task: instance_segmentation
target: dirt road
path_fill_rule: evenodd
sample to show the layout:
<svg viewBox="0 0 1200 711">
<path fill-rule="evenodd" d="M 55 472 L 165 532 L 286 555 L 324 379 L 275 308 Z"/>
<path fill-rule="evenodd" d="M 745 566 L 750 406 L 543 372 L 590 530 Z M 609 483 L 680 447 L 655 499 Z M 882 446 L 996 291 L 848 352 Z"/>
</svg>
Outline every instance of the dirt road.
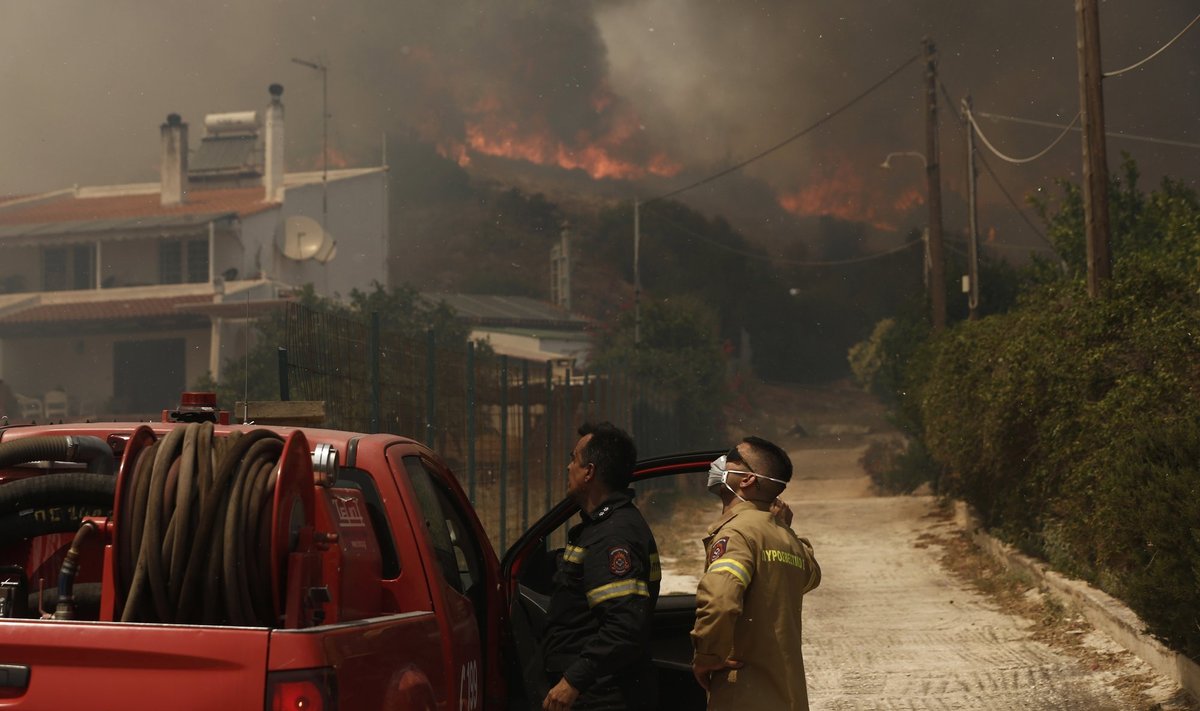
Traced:
<svg viewBox="0 0 1200 711">
<path fill-rule="evenodd" d="M 877 497 L 858 461 L 870 440 L 893 436 L 878 406 L 860 392 L 813 390 L 767 393 L 773 398 L 740 424 L 739 431 L 760 433 L 788 448 L 795 466 L 794 480 L 783 497 L 795 510 L 794 530 L 811 540 L 824 573 L 822 585 L 804 598 L 804 644 L 811 708 L 817 710 L 846 711 L 863 709 L 946 710 L 988 709 L 1101 711 L 1195 709 L 1177 687 L 1085 623 L 1074 611 L 1064 610 L 1027 583 L 1008 579 L 1008 597 L 980 591 L 980 576 L 1005 577 L 989 568 L 991 561 L 966 544 L 931 496 Z M 715 510 L 697 509 L 677 518 L 671 540 L 688 542 L 664 550 L 664 592 L 694 592 L 702 551 L 695 546 Z"/>
<path fill-rule="evenodd" d="M 807 446 L 790 451 L 800 476 L 820 475 L 795 482 L 784 495 L 795 511 L 794 528 L 813 543 L 824 574 L 822 586 L 805 598 L 805 653 L 812 709 L 938 709 L 1105 710 L 1177 708 L 1168 701 L 1176 689 L 1098 632 L 1080 629 L 1082 651 L 1071 652 L 1034 639 L 1031 619 L 1009 613 L 941 564 L 945 549 L 938 543 L 957 533 L 931 497 L 874 497 L 857 461 L 864 446 L 826 448 Z"/>
</svg>

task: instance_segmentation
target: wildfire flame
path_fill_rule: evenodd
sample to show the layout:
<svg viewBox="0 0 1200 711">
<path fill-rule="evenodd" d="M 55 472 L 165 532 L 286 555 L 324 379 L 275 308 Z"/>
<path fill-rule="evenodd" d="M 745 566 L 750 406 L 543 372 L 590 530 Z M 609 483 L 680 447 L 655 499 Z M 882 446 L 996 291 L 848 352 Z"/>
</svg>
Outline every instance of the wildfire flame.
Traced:
<svg viewBox="0 0 1200 711">
<path fill-rule="evenodd" d="M 832 216 L 843 220 L 867 223 L 877 228 L 892 231 L 896 229 L 896 220 L 925 202 L 922 192 L 917 187 L 907 187 L 896 197 L 895 191 L 882 184 L 867 183 L 848 160 L 833 161 L 836 166 L 832 171 L 815 169 L 810 184 L 792 192 L 783 192 L 778 195 L 778 202 L 786 210 L 799 216 Z"/>
<path fill-rule="evenodd" d="M 640 127 L 635 114 L 606 91 L 597 91 L 591 101 L 591 107 L 606 128 L 596 136 L 587 130 L 579 130 L 569 142 L 556 137 L 540 117 L 527 117 L 521 121 L 511 117 L 502 100 L 495 96 L 483 97 L 470 108 L 463 141 L 453 139 L 440 141 L 439 152 L 465 166 L 470 165 L 472 154 L 494 156 L 546 166 L 556 166 L 568 170 L 583 170 L 594 179 L 634 179 L 650 175 L 669 177 L 678 173 L 682 167 L 660 151 L 643 162 L 625 157 L 637 143 Z"/>
<path fill-rule="evenodd" d="M 329 169 L 339 169 L 348 168 L 351 164 L 350 160 L 346 154 L 334 146 L 331 145 L 326 148 L 325 154 L 326 162 L 323 164 L 321 152 L 319 151 L 309 160 L 304 161 L 305 166 L 311 170 L 322 170 L 325 166 Z"/>
</svg>

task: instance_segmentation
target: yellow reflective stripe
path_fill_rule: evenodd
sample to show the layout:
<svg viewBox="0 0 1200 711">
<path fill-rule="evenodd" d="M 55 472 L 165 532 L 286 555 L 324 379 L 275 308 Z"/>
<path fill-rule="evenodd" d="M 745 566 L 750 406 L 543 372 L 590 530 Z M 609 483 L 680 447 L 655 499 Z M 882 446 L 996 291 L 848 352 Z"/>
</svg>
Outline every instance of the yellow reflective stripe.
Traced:
<svg viewBox="0 0 1200 711">
<path fill-rule="evenodd" d="M 750 582 L 751 576 L 748 570 L 740 563 L 735 560 L 727 558 L 720 558 L 709 567 L 708 572 L 725 571 L 740 581 L 744 586 L 748 586 Z"/>
<path fill-rule="evenodd" d="M 602 585 L 588 591 L 586 595 L 589 607 L 593 607 L 602 602 L 616 598 L 635 595 L 649 597 L 649 588 L 645 581 L 638 579 L 628 579 Z"/>
<path fill-rule="evenodd" d="M 564 550 L 563 557 L 563 561 L 570 563 L 582 563 L 586 552 L 586 548 L 571 545 L 567 545 Z"/>
<path fill-rule="evenodd" d="M 653 582 L 661 580 L 661 568 L 659 556 L 656 552 L 650 555 L 650 569 L 649 580 Z"/>
</svg>

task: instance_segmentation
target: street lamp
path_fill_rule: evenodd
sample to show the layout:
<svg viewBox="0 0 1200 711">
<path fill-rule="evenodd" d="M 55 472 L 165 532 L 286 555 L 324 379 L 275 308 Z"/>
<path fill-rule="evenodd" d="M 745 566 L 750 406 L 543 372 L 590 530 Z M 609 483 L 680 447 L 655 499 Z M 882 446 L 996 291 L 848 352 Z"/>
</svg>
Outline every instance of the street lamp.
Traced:
<svg viewBox="0 0 1200 711">
<path fill-rule="evenodd" d="M 928 163 L 924 154 L 917 151 L 899 151 L 888 153 L 884 160 L 880 165 L 881 168 L 887 169 L 891 169 L 891 159 L 894 157 L 901 156 L 914 157 L 919 159 L 922 163 L 922 165 L 927 167 Z"/>
</svg>

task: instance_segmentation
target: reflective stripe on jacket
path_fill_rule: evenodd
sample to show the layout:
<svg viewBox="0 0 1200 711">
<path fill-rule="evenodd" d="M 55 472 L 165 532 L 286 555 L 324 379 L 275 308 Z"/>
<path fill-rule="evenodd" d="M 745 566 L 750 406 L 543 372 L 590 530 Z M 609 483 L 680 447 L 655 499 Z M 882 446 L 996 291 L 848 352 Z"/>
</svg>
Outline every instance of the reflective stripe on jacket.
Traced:
<svg viewBox="0 0 1200 711">
<path fill-rule="evenodd" d="M 600 679 L 623 675 L 633 677 L 650 668 L 649 641 L 650 624 L 661 577 L 657 548 L 651 531 L 627 492 L 611 494 L 599 507 L 568 532 L 568 541 L 558 560 L 554 591 L 551 596 L 544 639 L 546 671 L 560 673 L 577 689 L 584 692 Z"/>
</svg>

